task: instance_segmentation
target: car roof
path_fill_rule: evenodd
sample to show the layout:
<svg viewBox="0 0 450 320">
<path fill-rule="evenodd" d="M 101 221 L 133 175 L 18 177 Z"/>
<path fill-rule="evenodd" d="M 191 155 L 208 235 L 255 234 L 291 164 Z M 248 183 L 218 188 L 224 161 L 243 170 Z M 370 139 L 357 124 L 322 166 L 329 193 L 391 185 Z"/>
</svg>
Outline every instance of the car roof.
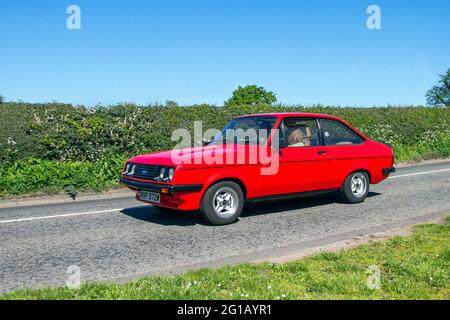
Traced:
<svg viewBox="0 0 450 320">
<path fill-rule="evenodd" d="M 329 119 L 336 120 L 344 124 L 359 135 L 364 139 L 368 139 L 363 133 L 358 130 L 342 119 L 338 118 L 339 117 L 323 114 L 314 113 L 296 112 L 281 112 L 279 113 L 269 113 L 253 114 L 236 117 L 236 118 L 253 117 L 277 117 L 277 119 L 288 117 L 295 117 L 316 118 Z"/>
<path fill-rule="evenodd" d="M 325 118 L 342 120 L 337 117 L 329 115 L 323 114 L 314 113 L 298 112 L 280 112 L 278 113 L 266 113 L 254 114 L 239 116 L 236 118 L 250 117 L 254 117 L 259 116 L 263 117 L 263 116 L 280 118 L 281 117 L 302 117 Z"/>
</svg>

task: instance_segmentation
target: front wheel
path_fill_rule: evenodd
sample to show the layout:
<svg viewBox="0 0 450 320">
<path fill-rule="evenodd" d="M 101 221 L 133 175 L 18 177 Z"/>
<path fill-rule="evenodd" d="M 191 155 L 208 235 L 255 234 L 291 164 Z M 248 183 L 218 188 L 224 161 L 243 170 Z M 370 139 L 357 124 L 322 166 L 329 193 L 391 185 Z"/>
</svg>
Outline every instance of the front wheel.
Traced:
<svg viewBox="0 0 450 320">
<path fill-rule="evenodd" d="M 216 184 L 211 187 L 205 192 L 200 205 L 200 210 L 203 218 L 208 222 L 214 225 L 224 225 L 232 223 L 238 219 L 242 212 L 244 204 L 244 197 L 242 189 L 237 183 L 230 181 L 224 181 Z"/>
<path fill-rule="evenodd" d="M 343 200 L 349 203 L 359 203 L 364 202 L 369 192 L 370 181 L 367 173 L 362 171 L 358 171 L 351 174 L 347 177 L 344 183 L 342 188 L 341 193 Z"/>
</svg>

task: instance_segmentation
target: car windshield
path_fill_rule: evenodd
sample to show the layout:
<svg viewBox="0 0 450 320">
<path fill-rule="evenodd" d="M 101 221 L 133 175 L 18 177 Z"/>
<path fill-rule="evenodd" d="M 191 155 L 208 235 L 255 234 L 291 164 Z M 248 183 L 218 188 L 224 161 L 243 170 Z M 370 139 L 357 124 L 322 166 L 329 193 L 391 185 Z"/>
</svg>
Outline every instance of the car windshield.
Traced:
<svg viewBox="0 0 450 320">
<path fill-rule="evenodd" d="M 275 124 L 277 119 L 276 117 L 251 116 L 234 119 L 225 126 L 218 135 L 213 138 L 209 144 L 240 144 L 261 145 L 265 144 Z"/>
</svg>

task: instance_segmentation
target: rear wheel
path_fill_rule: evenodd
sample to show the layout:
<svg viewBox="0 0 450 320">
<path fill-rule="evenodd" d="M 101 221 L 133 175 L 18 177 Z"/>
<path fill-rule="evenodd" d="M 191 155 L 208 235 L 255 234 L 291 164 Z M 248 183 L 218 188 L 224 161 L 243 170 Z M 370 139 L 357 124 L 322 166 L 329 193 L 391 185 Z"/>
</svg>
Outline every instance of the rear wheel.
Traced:
<svg viewBox="0 0 450 320">
<path fill-rule="evenodd" d="M 369 192 L 370 181 L 367 173 L 363 171 L 359 171 L 351 174 L 347 177 L 344 183 L 342 188 L 341 193 L 343 200 L 349 203 L 359 203 L 364 202 Z"/>
<path fill-rule="evenodd" d="M 237 183 L 230 181 L 223 181 L 212 186 L 205 192 L 200 205 L 200 210 L 203 218 L 208 222 L 214 225 L 224 225 L 232 223 L 238 219 L 242 212 L 244 204 L 244 197 L 242 189 Z"/>
</svg>

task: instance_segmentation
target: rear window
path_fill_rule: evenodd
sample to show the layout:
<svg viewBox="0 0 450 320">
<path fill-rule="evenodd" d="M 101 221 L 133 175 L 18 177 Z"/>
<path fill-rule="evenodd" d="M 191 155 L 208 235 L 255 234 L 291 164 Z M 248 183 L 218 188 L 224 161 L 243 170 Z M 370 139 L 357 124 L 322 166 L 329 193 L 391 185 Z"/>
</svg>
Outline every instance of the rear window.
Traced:
<svg viewBox="0 0 450 320">
<path fill-rule="evenodd" d="M 335 120 L 325 119 L 320 119 L 320 123 L 324 141 L 324 144 L 328 146 L 353 145 L 360 144 L 364 142 L 363 138 L 362 138 L 345 125 Z"/>
</svg>

